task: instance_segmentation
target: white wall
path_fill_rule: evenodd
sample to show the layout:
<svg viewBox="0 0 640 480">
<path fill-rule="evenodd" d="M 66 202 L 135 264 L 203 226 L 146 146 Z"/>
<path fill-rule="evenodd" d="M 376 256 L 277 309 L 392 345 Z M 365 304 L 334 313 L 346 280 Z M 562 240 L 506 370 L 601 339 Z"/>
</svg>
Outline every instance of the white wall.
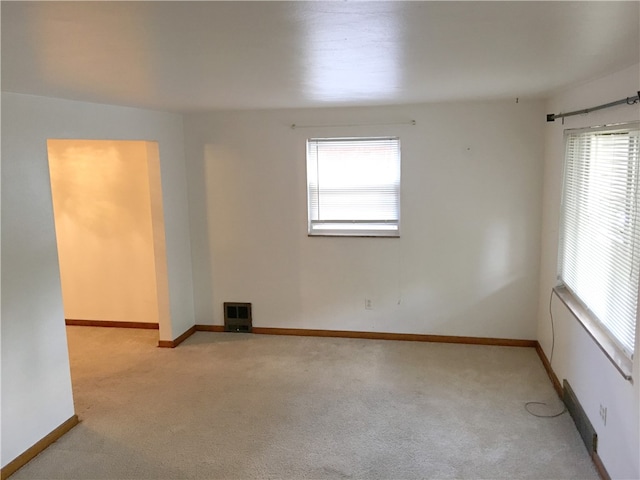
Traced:
<svg viewBox="0 0 640 480">
<path fill-rule="evenodd" d="M 138 141 L 84 140 L 48 140 L 48 153 L 57 244 L 65 318 L 70 319 L 120 321 L 151 323 L 159 323 L 158 301 L 147 152 L 147 142 Z"/>
<path fill-rule="evenodd" d="M 2 93 L 2 307 L 1 343 L 2 425 L 1 466 L 5 465 L 74 414 L 70 379 L 47 157 L 47 138 L 149 140 L 159 142 L 164 210 L 171 323 L 160 321 L 160 339 L 171 340 L 193 325 L 193 302 L 183 142 L 182 118 L 178 115 L 24 95 Z"/>
<path fill-rule="evenodd" d="M 228 112 L 187 115 L 185 125 L 194 272 L 196 323 L 221 325 L 223 301 L 253 302 L 254 326 L 412 333 L 526 339 L 535 339 L 538 281 L 544 114 L 542 101 L 511 101 L 365 108 Z M 402 147 L 401 239 L 343 238 L 308 238 L 307 233 L 305 140 L 310 137 L 400 135 Z M 394 123 L 415 119 L 418 125 L 290 128 L 291 124 L 305 125 Z M 373 311 L 364 310 L 365 297 L 373 300 Z"/>
<path fill-rule="evenodd" d="M 636 338 L 636 353 L 633 368 L 634 383 L 626 382 L 595 343 L 557 298 L 553 298 L 555 343 L 552 366 L 560 380 L 567 378 L 599 436 L 598 449 L 600 457 L 612 478 L 640 479 L 640 372 L 640 347 Z M 552 334 L 549 303 L 551 289 L 556 283 L 556 270 L 558 250 L 558 232 L 564 153 L 563 130 L 636 120 L 640 119 L 640 110 L 637 105 L 617 107 L 588 114 L 566 118 L 564 124 L 559 120 L 546 125 L 541 271 L 538 316 L 538 338 L 547 356 L 551 356 Z M 597 105 L 636 95 L 640 84 L 640 64 L 622 71 L 566 90 L 552 97 L 547 104 L 547 113 L 567 112 Z M 607 407 L 607 421 L 605 426 L 598 413 L 601 404 Z M 635 334 L 640 336 L 640 327 Z"/>
</svg>

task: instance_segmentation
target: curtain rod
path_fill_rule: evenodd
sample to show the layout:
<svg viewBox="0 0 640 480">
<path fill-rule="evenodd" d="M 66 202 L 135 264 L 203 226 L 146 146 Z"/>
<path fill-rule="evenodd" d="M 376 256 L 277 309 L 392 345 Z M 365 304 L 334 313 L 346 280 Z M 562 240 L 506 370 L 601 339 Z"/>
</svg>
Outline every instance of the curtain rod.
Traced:
<svg viewBox="0 0 640 480">
<path fill-rule="evenodd" d="M 546 118 L 548 122 L 553 122 L 557 118 L 562 118 L 577 115 L 586 114 L 595 111 L 608 108 L 619 105 L 625 104 L 629 105 L 633 105 L 640 102 L 640 90 L 636 96 L 632 97 L 629 97 L 605 104 L 600 105 L 593 107 L 574 111 L 565 113 L 553 114 L 547 114 Z"/>
<path fill-rule="evenodd" d="M 416 125 L 416 120 L 411 120 L 406 122 L 384 123 L 377 123 L 355 124 L 346 124 L 332 125 L 328 124 L 318 125 L 302 125 L 292 124 L 290 129 L 303 128 L 309 128 L 332 127 L 348 127 L 371 126 L 382 126 L 405 125 Z"/>
</svg>

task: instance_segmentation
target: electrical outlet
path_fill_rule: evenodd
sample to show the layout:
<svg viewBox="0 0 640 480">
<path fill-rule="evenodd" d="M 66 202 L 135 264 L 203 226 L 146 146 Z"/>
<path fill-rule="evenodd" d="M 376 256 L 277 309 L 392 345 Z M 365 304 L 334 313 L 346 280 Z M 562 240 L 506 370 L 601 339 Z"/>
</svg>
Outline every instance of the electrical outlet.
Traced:
<svg viewBox="0 0 640 480">
<path fill-rule="evenodd" d="M 602 420 L 604 425 L 606 426 L 607 412 L 607 408 L 601 404 L 600 405 L 600 416 Z"/>
<path fill-rule="evenodd" d="M 367 298 L 365 300 L 365 309 L 367 310 L 371 310 L 373 309 L 372 300 Z"/>
</svg>

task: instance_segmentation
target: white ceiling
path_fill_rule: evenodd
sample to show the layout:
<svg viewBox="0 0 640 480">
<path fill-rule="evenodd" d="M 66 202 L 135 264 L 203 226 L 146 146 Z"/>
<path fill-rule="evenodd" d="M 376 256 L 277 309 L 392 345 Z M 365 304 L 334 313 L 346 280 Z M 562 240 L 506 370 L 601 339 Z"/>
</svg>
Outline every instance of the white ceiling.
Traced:
<svg viewBox="0 0 640 480">
<path fill-rule="evenodd" d="M 6 2 L 2 2 L 2 91 L 6 91 L 181 112 L 220 109 L 273 108 L 396 104 L 463 100 L 545 96 L 558 89 L 634 65 L 640 61 L 640 2 L 452 2 L 114 2 Z"/>
</svg>

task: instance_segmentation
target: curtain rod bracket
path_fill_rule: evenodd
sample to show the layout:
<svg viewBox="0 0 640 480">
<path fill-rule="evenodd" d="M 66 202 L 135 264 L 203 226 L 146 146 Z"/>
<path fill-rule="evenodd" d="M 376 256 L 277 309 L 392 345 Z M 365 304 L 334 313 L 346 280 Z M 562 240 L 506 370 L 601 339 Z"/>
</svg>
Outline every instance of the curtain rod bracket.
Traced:
<svg viewBox="0 0 640 480">
<path fill-rule="evenodd" d="M 627 104 L 629 105 L 633 105 L 639 102 L 640 100 L 640 91 L 637 91 L 638 95 L 635 97 L 627 97 Z"/>
</svg>

